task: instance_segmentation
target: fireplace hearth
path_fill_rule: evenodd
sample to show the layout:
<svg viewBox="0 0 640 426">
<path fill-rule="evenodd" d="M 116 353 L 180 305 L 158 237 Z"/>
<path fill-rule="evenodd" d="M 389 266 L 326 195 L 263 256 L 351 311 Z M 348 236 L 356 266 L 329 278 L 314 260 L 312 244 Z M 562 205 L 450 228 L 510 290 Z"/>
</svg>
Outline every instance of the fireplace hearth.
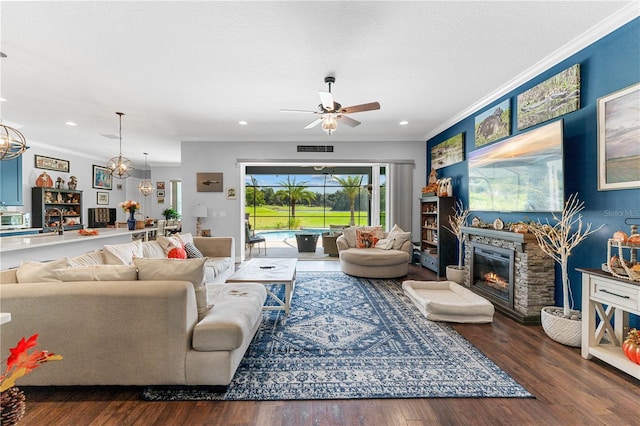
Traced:
<svg viewBox="0 0 640 426">
<path fill-rule="evenodd" d="M 491 301 L 498 311 L 523 324 L 540 324 L 540 312 L 543 307 L 554 305 L 555 280 L 554 263 L 550 257 L 543 253 L 533 235 L 473 227 L 463 227 L 463 233 L 467 241 L 465 248 L 465 267 L 466 273 L 464 286 Z"/>
</svg>

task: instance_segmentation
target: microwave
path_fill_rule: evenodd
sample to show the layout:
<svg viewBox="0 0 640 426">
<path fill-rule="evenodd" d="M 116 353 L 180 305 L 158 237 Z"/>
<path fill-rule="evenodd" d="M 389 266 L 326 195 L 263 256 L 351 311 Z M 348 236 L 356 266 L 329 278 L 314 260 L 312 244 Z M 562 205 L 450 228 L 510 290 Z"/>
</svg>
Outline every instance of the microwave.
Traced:
<svg viewBox="0 0 640 426">
<path fill-rule="evenodd" d="M 0 230 L 16 229 L 31 228 L 30 214 L 22 212 L 8 212 L 0 212 Z"/>
</svg>

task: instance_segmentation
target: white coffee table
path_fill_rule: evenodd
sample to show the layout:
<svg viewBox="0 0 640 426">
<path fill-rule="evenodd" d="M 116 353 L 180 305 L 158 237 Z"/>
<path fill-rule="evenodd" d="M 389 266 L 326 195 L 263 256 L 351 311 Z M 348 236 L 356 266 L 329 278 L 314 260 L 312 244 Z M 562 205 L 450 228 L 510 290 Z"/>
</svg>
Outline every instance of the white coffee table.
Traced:
<svg viewBox="0 0 640 426">
<path fill-rule="evenodd" d="M 230 277 L 226 281 L 231 283 L 246 282 L 255 282 L 265 284 L 267 292 L 278 304 L 274 306 L 264 306 L 262 310 L 284 310 L 287 315 L 290 311 L 291 301 L 294 292 L 297 258 L 254 258 L 242 264 L 238 270 Z M 284 285 L 285 289 L 285 295 L 283 300 L 272 292 L 267 285 L 277 284 Z"/>
</svg>

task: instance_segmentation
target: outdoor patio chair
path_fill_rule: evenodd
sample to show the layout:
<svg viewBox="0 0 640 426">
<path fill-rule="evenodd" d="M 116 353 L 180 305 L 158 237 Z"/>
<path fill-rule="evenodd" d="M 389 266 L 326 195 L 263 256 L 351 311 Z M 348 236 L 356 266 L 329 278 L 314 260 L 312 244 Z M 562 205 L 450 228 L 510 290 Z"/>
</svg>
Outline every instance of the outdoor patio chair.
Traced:
<svg viewBox="0 0 640 426">
<path fill-rule="evenodd" d="M 255 236 L 251 230 L 248 223 L 245 226 L 245 243 L 249 248 L 249 257 L 251 257 L 251 251 L 254 244 L 264 243 L 264 251 L 266 257 L 266 238 L 259 236 Z M 258 256 L 260 253 L 260 247 L 258 244 Z"/>
</svg>

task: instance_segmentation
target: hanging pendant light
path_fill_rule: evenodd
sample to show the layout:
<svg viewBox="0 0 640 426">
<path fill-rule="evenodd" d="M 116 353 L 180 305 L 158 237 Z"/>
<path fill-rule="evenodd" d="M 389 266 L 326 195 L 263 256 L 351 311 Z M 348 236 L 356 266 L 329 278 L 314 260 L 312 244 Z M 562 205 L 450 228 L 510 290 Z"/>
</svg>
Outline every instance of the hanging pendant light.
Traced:
<svg viewBox="0 0 640 426">
<path fill-rule="evenodd" d="M 7 160 L 11 160 L 20 156 L 27 149 L 26 140 L 22 133 L 10 126 L 3 124 L 0 119 L 0 160 L 4 161 Z"/>
<path fill-rule="evenodd" d="M 129 177 L 132 173 L 134 169 L 133 164 L 128 158 L 122 156 L 122 116 L 125 114 L 121 112 L 115 112 L 119 117 L 120 129 L 119 138 L 120 144 L 120 148 L 119 155 L 110 159 L 107 163 L 107 167 L 113 177 L 121 179 L 125 179 Z"/>
<path fill-rule="evenodd" d="M 143 196 L 147 196 L 151 194 L 153 190 L 153 186 L 151 181 L 147 175 L 146 178 L 138 185 L 138 189 Z M 145 155 L 145 173 L 149 172 L 148 169 L 147 159 L 148 153 L 144 152 L 146 153 L 142 153 Z"/>
</svg>

